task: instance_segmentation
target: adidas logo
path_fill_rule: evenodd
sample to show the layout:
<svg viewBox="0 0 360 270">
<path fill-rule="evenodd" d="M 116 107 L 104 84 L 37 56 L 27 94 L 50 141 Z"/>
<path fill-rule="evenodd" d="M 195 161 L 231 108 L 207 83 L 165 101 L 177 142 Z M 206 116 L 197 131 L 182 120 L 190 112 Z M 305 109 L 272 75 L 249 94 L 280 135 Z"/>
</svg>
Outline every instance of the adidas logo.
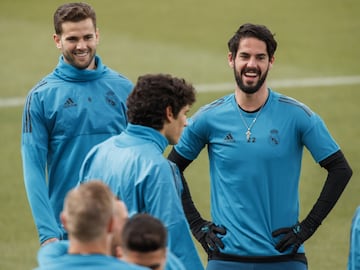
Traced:
<svg viewBox="0 0 360 270">
<path fill-rule="evenodd" d="M 235 142 L 235 141 L 231 133 L 229 133 L 225 136 L 224 141 L 227 142 Z"/>
<path fill-rule="evenodd" d="M 66 108 L 76 106 L 78 105 L 70 98 L 68 98 L 64 104 L 64 108 Z"/>
</svg>

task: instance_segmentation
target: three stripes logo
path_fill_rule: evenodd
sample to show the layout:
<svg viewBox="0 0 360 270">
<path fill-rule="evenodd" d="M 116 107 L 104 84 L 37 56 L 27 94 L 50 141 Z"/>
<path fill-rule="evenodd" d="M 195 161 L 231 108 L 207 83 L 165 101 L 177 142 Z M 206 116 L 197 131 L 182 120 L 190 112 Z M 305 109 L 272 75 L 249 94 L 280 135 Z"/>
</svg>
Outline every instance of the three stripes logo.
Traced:
<svg viewBox="0 0 360 270">
<path fill-rule="evenodd" d="M 235 140 L 232 135 L 233 134 L 229 133 L 225 136 L 224 141 L 227 142 L 235 142 Z"/>
<path fill-rule="evenodd" d="M 64 104 L 64 108 L 69 108 L 70 107 L 77 106 L 77 104 L 70 98 L 68 98 Z"/>
</svg>

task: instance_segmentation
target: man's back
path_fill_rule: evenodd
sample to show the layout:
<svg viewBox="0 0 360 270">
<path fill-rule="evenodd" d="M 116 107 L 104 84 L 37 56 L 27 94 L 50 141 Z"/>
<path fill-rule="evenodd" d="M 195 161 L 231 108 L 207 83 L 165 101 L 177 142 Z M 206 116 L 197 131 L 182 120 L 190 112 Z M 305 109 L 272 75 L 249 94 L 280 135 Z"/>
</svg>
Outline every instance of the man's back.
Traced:
<svg viewBox="0 0 360 270">
<path fill-rule="evenodd" d="M 106 269 L 108 270 L 115 269 L 120 270 L 124 269 L 129 270 L 144 270 L 147 269 L 139 266 L 126 263 L 114 257 L 98 254 L 87 254 L 89 255 L 81 254 L 65 254 L 52 261 L 52 262 L 37 268 L 34 270 L 64 270 L 62 269 L 71 270 L 83 269 L 100 270 Z"/>
<path fill-rule="evenodd" d="M 182 187 L 180 173 L 163 155 L 165 149 L 168 145 L 177 143 L 183 129 L 186 124 L 186 113 L 195 99 L 194 88 L 182 79 L 174 78 L 170 75 L 158 74 L 153 75 L 149 74 L 140 77 L 127 100 L 127 114 L 129 123 L 124 131 L 119 135 L 111 138 L 94 148 L 89 152 L 82 165 L 79 176 L 80 183 L 96 179 L 100 179 L 111 189 L 113 193 L 125 203 L 131 216 L 136 213 L 147 213 L 161 220 L 167 228 L 169 233 L 168 242 L 169 249 L 190 269 L 204 269 L 193 241 L 181 204 L 180 195 Z"/>
</svg>

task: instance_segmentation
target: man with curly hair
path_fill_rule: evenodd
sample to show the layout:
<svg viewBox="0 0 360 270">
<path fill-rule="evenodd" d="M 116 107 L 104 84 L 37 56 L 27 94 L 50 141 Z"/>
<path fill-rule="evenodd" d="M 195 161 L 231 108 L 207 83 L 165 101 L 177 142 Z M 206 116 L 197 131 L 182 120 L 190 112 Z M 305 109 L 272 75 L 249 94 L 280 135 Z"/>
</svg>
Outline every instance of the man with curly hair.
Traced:
<svg viewBox="0 0 360 270">
<path fill-rule="evenodd" d="M 161 220 L 168 231 L 168 249 L 179 258 L 187 269 L 204 269 L 194 244 L 183 210 L 180 197 L 182 192 L 182 187 L 180 174 L 175 164 L 167 160 L 163 155 L 165 149 L 169 144 L 173 145 L 177 143 L 184 127 L 187 123 L 186 114 L 195 100 L 195 91 L 192 85 L 181 79 L 165 74 L 150 74 L 140 76 L 132 92 L 127 99 L 127 114 L 129 123 L 125 131 L 94 147 L 87 156 L 80 171 L 80 183 L 86 182 L 92 179 L 102 179 L 110 188 L 116 196 L 125 202 L 131 216 L 137 213 L 147 213 Z"/>
</svg>

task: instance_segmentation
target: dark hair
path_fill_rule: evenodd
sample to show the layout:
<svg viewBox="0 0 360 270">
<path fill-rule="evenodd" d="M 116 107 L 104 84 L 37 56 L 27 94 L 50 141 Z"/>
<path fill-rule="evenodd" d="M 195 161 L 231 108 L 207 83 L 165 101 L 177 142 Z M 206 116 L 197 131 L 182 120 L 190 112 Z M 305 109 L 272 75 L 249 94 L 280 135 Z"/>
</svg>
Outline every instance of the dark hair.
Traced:
<svg viewBox="0 0 360 270">
<path fill-rule="evenodd" d="M 122 236 L 123 247 L 128 250 L 139 252 L 149 252 L 156 251 L 160 249 L 166 248 L 167 244 L 167 231 L 166 229 L 160 220 L 148 214 L 140 213 L 133 216 L 126 222 L 123 229 Z"/>
<path fill-rule="evenodd" d="M 277 43 L 274 36 L 266 26 L 247 23 L 242 25 L 238 29 L 228 42 L 228 46 L 229 50 L 232 54 L 232 57 L 235 58 L 239 45 L 241 38 L 253 37 L 263 41 L 266 43 L 267 51 L 269 58 L 272 58 L 275 52 L 277 47 Z"/>
<path fill-rule="evenodd" d="M 59 6 L 55 12 L 53 17 L 55 32 L 57 35 L 62 34 L 62 24 L 69 21 L 72 22 L 78 22 L 84 20 L 90 17 L 92 21 L 95 29 L 96 29 L 96 14 L 94 10 L 89 4 L 85 3 L 78 2 L 76 3 L 69 3 Z"/>
<path fill-rule="evenodd" d="M 173 114 L 176 119 L 181 109 L 187 105 L 192 105 L 195 101 L 195 90 L 193 86 L 181 78 L 177 78 L 167 74 L 148 74 L 139 77 L 133 90 L 127 100 L 127 114 L 129 122 L 132 124 L 147 126 L 158 130 L 162 129 L 166 118 L 166 108 L 170 106 Z"/>
</svg>

